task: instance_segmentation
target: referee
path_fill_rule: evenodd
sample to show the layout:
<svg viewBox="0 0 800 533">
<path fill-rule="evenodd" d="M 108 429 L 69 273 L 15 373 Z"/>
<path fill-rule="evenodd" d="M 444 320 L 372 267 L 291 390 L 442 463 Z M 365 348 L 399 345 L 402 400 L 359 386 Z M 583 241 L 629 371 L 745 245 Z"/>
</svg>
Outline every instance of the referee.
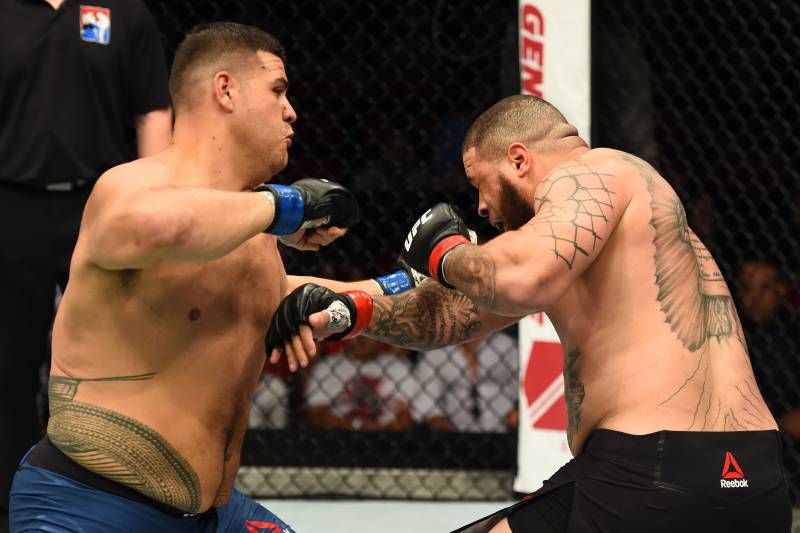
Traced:
<svg viewBox="0 0 800 533">
<path fill-rule="evenodd" d="M 48 335 L 53 316 L 56 286 L 64 290 L 84 204 L 96 179 L 109 167 L 160 151 L 171 142 L 171 122 L 165 58 L 157 25 L 140 0 L 95 0 L 83 3 L 73 0 L 0 0 L 0 296 L 0 481 L 0 532 L 8 531 L 8 497 L 13 476 L 23 455 L 42 435 L 35 399 L 40 386 L 39 369 L 49 356 Z"/>
</svg>

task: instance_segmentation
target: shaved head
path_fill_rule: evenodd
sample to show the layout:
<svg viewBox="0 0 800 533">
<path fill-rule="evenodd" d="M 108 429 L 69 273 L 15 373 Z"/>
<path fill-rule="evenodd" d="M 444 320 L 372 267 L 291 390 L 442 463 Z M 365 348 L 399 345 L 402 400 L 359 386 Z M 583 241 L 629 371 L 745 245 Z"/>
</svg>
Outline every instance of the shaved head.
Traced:
<svg viewBox="0 0 800 533">
<path fill-rule="evenodd" d="M 183 109 L 187 109 L 202 88 L 204 80 L 210 80 L 217 71 L 228 70 L 235 74 L 244 75 L 248 69 L 260 68 L 257 51 L 264 51 L 276 55 L 285 65 L 286 61 L 284 49 L 275 37 L 255 27 L 228 22 L 220 22 L 199 26 L 190 31 L 176 51 L 170 76 L 169 89 L 176 115 Z"/>
<path fill-rule="evenodd" d="M 515 95 L 506 98 L 495 104 L 479 116 L 468 130 L 462 146 L 462 155 L 474 146 L 477 158 L 491 161 L 495 161 L 503 157 L 510 144 L 518 142 L 541 151 L 550 151 L 558 148 L 558 141 L 566 137 L 577 135 L 577 131 L 554 106 L 544 100 L 531 95 Z"/>
</svg>

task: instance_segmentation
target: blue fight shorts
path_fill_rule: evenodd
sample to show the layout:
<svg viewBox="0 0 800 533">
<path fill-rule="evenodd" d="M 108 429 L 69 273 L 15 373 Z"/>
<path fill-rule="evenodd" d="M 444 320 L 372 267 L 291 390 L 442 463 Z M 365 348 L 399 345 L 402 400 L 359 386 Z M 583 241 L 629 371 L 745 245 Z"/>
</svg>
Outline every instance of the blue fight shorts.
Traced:
<svg viewBox="0 0 800 533">
<path fill-rule="evenodd" d="M 10 499 L 10 524 L 12 533 L 49 531 L 53 533 L 82 532 L 121 532 L 144 533 L 190 532 L 215 533 L 294 533 L 293 529 L 261 505 L 234 489 L 226 505 L 199 514 L 184 516 L 180 512 L 141 495 L 133 499 L 120 495 L 133 490 L 123 486 L 113 494 L 31 462 L 28 452 L 14 478 Z M 100 477 L 84 469 L 90 476 L 79 475 L 84 481 Z M 30 451 L 40 447 L 56 449 L 51 443 L 44 441 Z M 73 461 L 69 469 L 82 468 Z M 114 482 L 103 478 L 102 485 Z M 52 460 L 54 454 L 50 453 L 48 459 Z"/>
</svg>

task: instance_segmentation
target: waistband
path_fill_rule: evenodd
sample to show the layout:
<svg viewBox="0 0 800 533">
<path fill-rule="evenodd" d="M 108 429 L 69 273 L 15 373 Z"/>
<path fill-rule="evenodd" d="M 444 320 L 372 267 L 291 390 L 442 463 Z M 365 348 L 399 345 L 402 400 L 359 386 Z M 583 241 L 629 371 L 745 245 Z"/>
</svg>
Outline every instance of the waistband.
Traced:
<svg viewBox="0 0 800 533">
<path fill-rule="evenodd" d="M 203 513 L 188 513 L 147 496 L 131 488 L 94 473 L 72 460 L 60 450 L 45 436 L 39 443 L 30 450 L 23 461 L 33 466 L 45 469 L 62 476 L 67 477 L 95 489 L 128 499 L 148 506 L 168 515 L 178 517 L 197 517 L 207 513 L 215 512 L 213 508 Z"/>
<path fill-rule="evenodd" d="M 746 446 L 750 448 L 757 448 L 767 453 L 774 450 L 776 459 L 780 460 L 781 448 L 780 433 L 776 430 L 715 432 L 674 431 L 664 430 L 647 434 L 637 435 L 601 428 L 591 432 L 579 454 L 594 454 L 613 455 L 625 458 L 626 462 L 645 464 L 653 464 L 663 457 L 666 450 L 684 449 L 689 452 L 700 453 L 705 449 L 729 448 L 736 446 Z"/>
</svg>

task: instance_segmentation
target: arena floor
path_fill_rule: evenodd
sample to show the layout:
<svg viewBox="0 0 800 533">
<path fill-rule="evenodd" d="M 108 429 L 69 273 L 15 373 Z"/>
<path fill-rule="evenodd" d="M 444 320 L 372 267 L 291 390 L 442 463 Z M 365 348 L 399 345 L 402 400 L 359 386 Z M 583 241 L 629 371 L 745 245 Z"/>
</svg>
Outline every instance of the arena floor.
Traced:
<svg viewBox="0 0 800 533">
<path fill-rule="evenodd" d="M 263 500 L 259 502 L 288 522 L 299 533 L 364 533 L 368 532 L 397 533 L 412 531 L 419 533 L 446 533 L 508 505 L 513 502 L 445 502 L 427 501 L 373 500 L 320 500 L 282 499 L 280 500 Z M 794 508 L 792 533 L 800 533 L 800 508 Z"/>
<path fill-rule="evenodd" d="M 360 533 L 380 531 L 382 533 L 404 533 L 411 531 L 422 533 L 438 533 L 447 532 L 509 505 L 513 502 L 443 502 L 435 501 L 361 500 L 357 501 L 347 500 L 284 500 L 260 500 L 262 504 L 287 522 L 299 533 Z"/>
</svg>

